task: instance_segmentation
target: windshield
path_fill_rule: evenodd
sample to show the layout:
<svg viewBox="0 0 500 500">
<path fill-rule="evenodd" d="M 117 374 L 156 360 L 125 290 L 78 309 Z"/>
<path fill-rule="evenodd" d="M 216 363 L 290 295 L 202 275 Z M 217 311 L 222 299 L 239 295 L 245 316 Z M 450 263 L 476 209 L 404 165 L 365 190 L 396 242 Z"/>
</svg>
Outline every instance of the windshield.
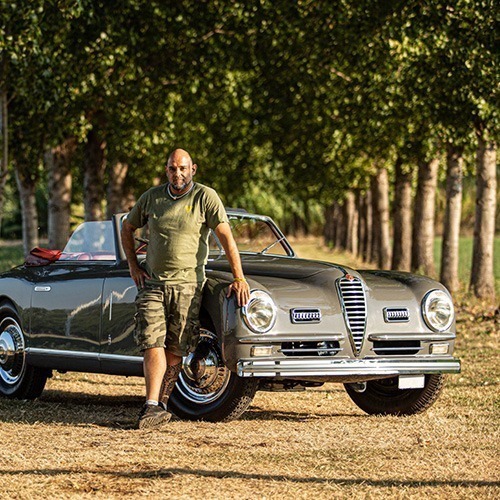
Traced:
<svg viewBox="0 0 500 500">
<path fill-rule="evenodd" d="M 288 243 L 277 227 L 268 219 L 251 217 L 242 215 L 241 216 L 229 214 L 229 220 L 233 235 L 237 245 L 238 249 L 241 253 L 254 253 L 278 255 L 285 256 L 294 255 Z M 210 241 L 210 248 L 211 252 L 222 253 L 222 248 L 215 235 L 212 233 Z"/>
<path fill-rule="evenodd" d="M 116 255 L 113 231 L 112 221 L 90 221 L 82 224 L 74 231 L 63 251 L 59 260 L 116 260 Z"/>
</svg>

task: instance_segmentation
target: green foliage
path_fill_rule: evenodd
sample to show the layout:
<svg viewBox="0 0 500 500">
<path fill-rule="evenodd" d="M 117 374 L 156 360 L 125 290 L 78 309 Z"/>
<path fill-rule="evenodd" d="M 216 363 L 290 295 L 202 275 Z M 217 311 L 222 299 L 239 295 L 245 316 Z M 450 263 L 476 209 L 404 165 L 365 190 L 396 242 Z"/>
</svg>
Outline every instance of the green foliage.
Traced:
<svg viewBox="0 0 500 500">
<path fill-rule="evenodd" d="M 200 168 L 197 179 L 216 188 L 228 204 L 270 214 L 290 228 L 298 218 L 308 227 L 321 223 L 321 205 L 342 199 L 347 189 L 365 189 L 376 166 L 386 165 L 390 172 L 397 157 L 410 169 L 418 160 L 439 154 L 448 142 L 463 146 L 469 156 L 478 130 L 495 138 L 498 134 L 498 54 L 495 48 L 495 14 L 491 0 L 459 0 L 455 2 L 385 1 L 263 1 L 235 2 L 184 0 L 176 3 L 157 0 L 63 0 L 8 3 L 0 13 L 0 49 L 4 62 L 0 87 L 8 89 L 12 131 L 10 148 L 17 168 L 22 164 L 39 183 L 45 174 L 39 167 L 44 150 L 73 135 L 81 145 L 74 159 L 74 202 L 81 203 L 85 140 L 89 130 L 98 130 L 106 144 L 107 162 L 123 161 L 130 165 L 127 182 L 138 195 L 162 175 L 167 153 L 175 147 L 189 149 Z M 474 169 L 472 160 L 465 163 L 470 172 Z"/>
</svg>

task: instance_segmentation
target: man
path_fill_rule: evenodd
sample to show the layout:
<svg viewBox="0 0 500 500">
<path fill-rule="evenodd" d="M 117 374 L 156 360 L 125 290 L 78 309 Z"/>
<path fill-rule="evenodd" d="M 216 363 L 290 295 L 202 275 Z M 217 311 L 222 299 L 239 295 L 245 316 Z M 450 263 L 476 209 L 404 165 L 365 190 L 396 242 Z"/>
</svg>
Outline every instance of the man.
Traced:
<svg viewBox="0 0 500 500">
<path fill-rule="evenodd" d="M 226 253 L 234 278 L 228 289 L 227 297 L 234 293 L 240 307 L 249 301 L 249 288 L 244 276 L 239 255 L 222 201 L 214 190 L 192 181 L 197 169 L 188 152 L 177 148 L 170 154 L 166 167 L 168 183 L 150 189 L 141 196 L 124 221 L 121 234 L 123 246 L 129 263 L 130 274 L 138 288 L 135 338 L 144 354 L 143 364 L 146 388 L 146 403 L 139 414 L 138 428 L 156 427 L 171 419 L 166 406 L 182 368 L 182 357 L 195 349 L 199 335 L 199 323 L 198 319 L 208 253 L 208 237 L 210 229 L 214 230 Z M 134 232 L 148 223 L 149 228 L 149 241 L 144 267 L 140 267 L 135 251 Z"/>
</svg>

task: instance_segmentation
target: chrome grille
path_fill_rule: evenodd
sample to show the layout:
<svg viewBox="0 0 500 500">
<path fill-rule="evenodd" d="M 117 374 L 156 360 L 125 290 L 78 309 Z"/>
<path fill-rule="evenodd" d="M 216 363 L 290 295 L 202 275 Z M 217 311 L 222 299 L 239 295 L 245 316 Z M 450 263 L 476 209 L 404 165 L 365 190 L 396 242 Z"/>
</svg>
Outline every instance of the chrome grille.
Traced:
<svg viewBox="0 0 500 500">
<path fill-rule="evenodd" d="M 337 281 L 343 308 L 344 316 L 350 335 L 353 348 L 358 355 L 362 346 L 365 331 L 367 314 L 366 305 L 366 298 L 362 282 L 356 278 L 350 279 L 342 278 Z"/>
</svg>

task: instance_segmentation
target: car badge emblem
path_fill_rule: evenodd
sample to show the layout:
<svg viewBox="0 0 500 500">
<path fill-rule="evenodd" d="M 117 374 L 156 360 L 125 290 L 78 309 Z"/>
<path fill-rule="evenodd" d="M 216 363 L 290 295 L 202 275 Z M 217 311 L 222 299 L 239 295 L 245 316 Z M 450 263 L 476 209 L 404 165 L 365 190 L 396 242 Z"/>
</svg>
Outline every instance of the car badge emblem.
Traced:
<svg viewBox="0 0 500 500">
<path fill-rule="evenodd" d="M 346 279 L 350 281 L 353 281 L 355 279 L 354 276 L 350 275 L 352 274 L 346 273 L 345 276 Z"/>
</svg>

